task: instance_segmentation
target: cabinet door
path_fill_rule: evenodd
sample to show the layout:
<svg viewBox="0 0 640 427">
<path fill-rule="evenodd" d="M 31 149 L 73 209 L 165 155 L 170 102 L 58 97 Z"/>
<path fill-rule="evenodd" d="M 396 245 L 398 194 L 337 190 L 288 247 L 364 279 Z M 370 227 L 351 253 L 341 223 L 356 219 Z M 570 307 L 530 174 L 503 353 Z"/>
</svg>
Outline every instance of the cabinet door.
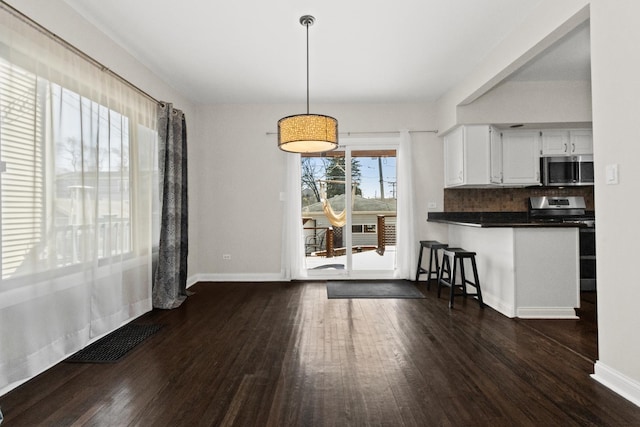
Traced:
<svg viewBox="0 0 640 427">
<path fill-rule="evenodd" d="M 459 127 L 444 137 L 444 150 L 445 172 L 445 186 L 448 187 L 460 185 L 464 184 L 464 137 L 463 128 Z"/>
<path fill-rule="evenodd" d="M 502 140 L 500 132 L 496 129 L 492 127 L 490 130 L 490 180 L 492 184 L 502 184 L 503 178 L 503 167 L 502 163 L 503 161 L 502 152 Z"/>
<path fill-rule="evenodd" d="M 592 130 L 571 130 L 570 133 L 570 142 L 571 154 L 581 155 L 582 154 L 593 154 L 593 145 Z"/>
<path fill-rule="evenodd" d="M 505 131 L 502 133 L 503 177 L 503 184 L 508 184 L 529 185 L 540 184 L 539 164 L 540 140 L 540 133 L 537 131 Z"/>
<path fill-rule="evenodd" d="M 468 186 L 485 186 L 490 184 L 490 125 L 464 125 L 464 184 Z"/>
<path fill-rule="evenodd" d="M 561 155 L 568 155 L 570 152 L 570 143 L 569 132 L 566 130 L 544 130 L 541 132 L 542 144 L 542 154 L 546 156 Z"/>
</svg>

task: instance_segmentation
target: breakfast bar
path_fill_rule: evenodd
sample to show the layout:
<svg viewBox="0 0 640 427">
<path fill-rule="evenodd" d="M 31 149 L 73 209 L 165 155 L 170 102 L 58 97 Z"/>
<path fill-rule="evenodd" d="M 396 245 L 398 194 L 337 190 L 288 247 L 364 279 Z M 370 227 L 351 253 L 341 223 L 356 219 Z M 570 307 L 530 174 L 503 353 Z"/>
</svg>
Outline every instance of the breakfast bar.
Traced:
<svg viewBox="0 0 640 427">
<path fill-rule="evenodd" d="M 448 224 L 448 242 L 450 246 L 461 247 L 475 251 L 484 303 L 508 317 L 533 318 L 575 319 L 580 300 L 579 230 L 582 224 L 561 222 L 551 223 L 531 221 L 526 214 L 474 214 L 452 213 L 429 213 L 428 221 Z"/>
</svg>

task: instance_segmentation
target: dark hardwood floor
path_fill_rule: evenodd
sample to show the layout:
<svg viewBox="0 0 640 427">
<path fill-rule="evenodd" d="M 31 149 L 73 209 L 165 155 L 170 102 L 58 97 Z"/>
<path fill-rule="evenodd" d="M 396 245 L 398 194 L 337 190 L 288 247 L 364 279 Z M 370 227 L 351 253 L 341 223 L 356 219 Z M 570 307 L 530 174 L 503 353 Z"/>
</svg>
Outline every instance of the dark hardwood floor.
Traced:
<svg viewBox="0 0 640 427">
<path fill-rule="evenodd" d="M 581 321 L 541 321 L 509 319 L 488 308 L 481 311 L 475 301 L 457 302 L 454 310 L 448 310 L 446 298 L 439 299 L 421 283 L 426 299 L 327 299 L 324 281 L 285 283 L 199 283 L 190 289 L 196 292 L 177 310 L 156 310 L 137 319 L 136 323 L 160 323 L 166 326 L 115 364 L 61 363 L 0 398 L 5 420 L 2 427 L 48 425 L 232 426 L 443 426 L 569 426 L 573 425 L 640 426 L 640 409 L 590 378 L 596 351 L 593 332 L 572 333 L 582 329 Z M 568 332 L 553 331 L 555 326 Z"/>
<path fill-rule="evenodd" d="M 597 296 L 596 292 L 581 292 L 581 307 L 577 311 L 579 318 L 578 320 L 564 320 L 518 319 L 519 322 L 543 335 L 550 340 L 562 346 L 593 363 L 597 360 L 598 353 L 597 342 Z"/>
</svg>

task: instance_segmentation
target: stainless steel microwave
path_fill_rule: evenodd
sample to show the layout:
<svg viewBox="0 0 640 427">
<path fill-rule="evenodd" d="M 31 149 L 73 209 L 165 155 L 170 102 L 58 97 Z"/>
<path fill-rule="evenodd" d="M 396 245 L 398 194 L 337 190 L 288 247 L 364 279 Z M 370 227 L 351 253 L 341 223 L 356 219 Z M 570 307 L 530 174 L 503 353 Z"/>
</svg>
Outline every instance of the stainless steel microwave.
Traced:
<svg viewBox="0 0 640 427">
<path fill-rule="evenodd" d="M 592 155 L 577 155 L 575 156 L 565 156 L 541 157 L 542 184 L 546 186 L 569 186 L 594 185 L 594 164 Z"/>
</svg>

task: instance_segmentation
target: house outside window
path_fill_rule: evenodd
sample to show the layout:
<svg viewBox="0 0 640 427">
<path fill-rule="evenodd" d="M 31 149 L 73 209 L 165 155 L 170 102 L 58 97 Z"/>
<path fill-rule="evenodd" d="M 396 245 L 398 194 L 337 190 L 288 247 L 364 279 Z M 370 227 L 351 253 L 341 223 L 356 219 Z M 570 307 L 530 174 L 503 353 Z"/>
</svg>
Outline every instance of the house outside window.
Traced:
<svg viewBox="0 0 640 427">
<path fill-rule="evenodd" d="M 84 262 L 96 255 L 99 259 L 132 252 L 130 184 L 130 125 L 128 117 L 55 83 L 44 79 L 16 65 L 0 58 L 0 158 L 2 162 L 2 174 L 0 178 L 2 280 L 35 272 L 48 271 Z"/>
</svg>

